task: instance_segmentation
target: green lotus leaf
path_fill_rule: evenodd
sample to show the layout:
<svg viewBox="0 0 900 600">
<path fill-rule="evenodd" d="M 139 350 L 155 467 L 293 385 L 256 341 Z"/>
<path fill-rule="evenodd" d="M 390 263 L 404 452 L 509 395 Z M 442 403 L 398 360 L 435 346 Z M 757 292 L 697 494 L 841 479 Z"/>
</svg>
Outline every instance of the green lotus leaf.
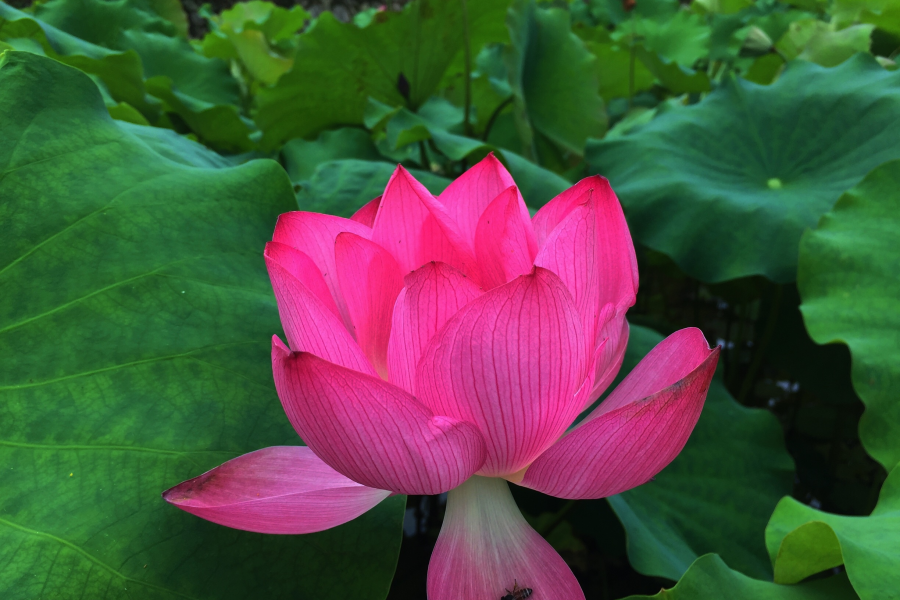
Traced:
<svg viewBox="0 0 900 600">
<path fill-rule="evenodd" d="M 767 411 L 746 408 L 734 402 L 719 379 L 714 379 L 698 424 L 681 454 L 652 481 L 608 500 L 624 526 L 628 537 L 628 556 L 633 568 L 644 574 L 678 580 L 699 556 L 716 550 L 731 567 L 753 577 L 771 578 L 771 569 L 760 532 L 780 498 L 791 491 L 794 464 L 784 448 L 781 429 L 775 417 Z M 632 324 L 627 352 L 620 377 L 626 373 L 663 338 L 657 332 Z"/>
<path fill-rule="evenodd" d="M 830 70 L 804 61 L 792 61 L 774 84 L 761 86 L 738 79 L 725 83 L 696 105 L 668 110 L 631 135 L 616 139 L 588 142 L 587 155 L 591 170 L 607 176 L 623 203 L 634 238 L 668 255 L 687 273 L 710 283 L 761 273 L 776 282 L 789 282 L 795 279 L 799 240 L 804 229 L 815 224 L 844 191 L 854 186 L 875 166 L 900 155 L 900 147 L 893 132 L 900 126 L 900 73 L 885 71 L 871 56 L 860 54 Z"/>
<path fill-rule="evenodd" d="M 850 581 L 861 600 L 895 600 L 900 598 L 900 571 L 897 567 L 900 562 L 900 465 L 889 474 L 883 485 L 878 503 L 869 517 L 835 515 L 822 512 L 788 497 L 779 503 L 766 529 L 766 542 L 775 570 L 775 581 L 786 584 L 795 583 L 815 574 L 844 564 Z"/>
<path fill-rule="evenodd" d="M 430 98 L 457 55 L 461 55 L 464 43 L 463 3 L 437 0 L 423 0 L 408 4 L 401 13 L 387 11 L 376 14 L 372 23 L 364 27 L 338 21 L 329 13 L 320 14 L 313 26 L 299 37 L 292 70 L 281 77 L 275 86 L 259 90 L 256 120 L 263 133 L 262 146 L 266 149 L 274 149 L 288 139 L 309 137 L 334 126 L 362 124 L 368 97 L 393 106 L 406 106 L 414 111 Z M 506 0 L 483 0 L 468 3 L 468 27 L 473 55 L 484 43 L 503 40 L 502 19 L 507 4 Z"/>
<path fill-rule="evenodd" d="M 819 344 L 841 342 L 849 346 L 852 357 L 852 378 L 854 390 L 867 406 L 859 425 L 860 439 L 867 452 L 888 470 L 900 461 L 900 301 L 900 264 L 897 259 L 898 235 L 900 227 L 900 162 L 895 160 L 874 169 L 858 186 L 844 194 L 832 210 L 821 219 L 818 228 L 804 234 L 800 246 L 798 285 L 802 299 L 801 311 L 811 338 Z"/>
<path fill-rule="evenodd" d="M 256 161 L 233 169 L 200 164 L 211 157 L 177 142 L 163 155 L 164 136 L 137 136 L 108 116 L 96 87 L 82 72 L 50 59 L 23 52 L 6 52 L 0 60 L 0 126 L 6 143 L 0 145 L 0 207 L 5 233 L 0 239 L 0 288 L 16 292 L 0 296 L 0 463 L 0 597 L 9 600 L 42 598 L 138 599 L 385 598 L 399 551 L 403 497 L 391 498 L 365 516 L 339 528 L 307 536 L 268 536 L 232 530 L 198 519 L 164 503 L 160 491 L 240 454 L 270 445 L 299 443 L 280 406 L 271 377 L 270 336 L 281 328 L 261 253 L 279 214 L 296 207 L 285 171 L 271 161 Z"/>
<path fill-rule="evenodd" d="M 671 590 L 664 589 L 654 596 L 630 596 L 624 600 L 817 600 L 853 600 L 857 598 L 845 575 L 839 575 L 798 585 L 781 585 L 770 582 L 753 579 L 730 569 L 716 554 L 709 554 L 698 558 L 680 581 Z"/>
<path fill-rule="evenodd" d="M 507 19 L 511 41 L 506 57 L 510 85 L 514 95 L 518 128 L 526 159 L 540 159 L 534 137 L 535 131 L 566 151 L 581 157 L 587 138 L 603 136 L 607 127 L 607 118 L 603 101 L 598 92 L 596 59 L 577 35 L 571 32 L 570 17 L 567 11 L 556 8 L 545 9 L 537 7 L 534 0 L 517 0 L 510 8 Z"/>
</svg>

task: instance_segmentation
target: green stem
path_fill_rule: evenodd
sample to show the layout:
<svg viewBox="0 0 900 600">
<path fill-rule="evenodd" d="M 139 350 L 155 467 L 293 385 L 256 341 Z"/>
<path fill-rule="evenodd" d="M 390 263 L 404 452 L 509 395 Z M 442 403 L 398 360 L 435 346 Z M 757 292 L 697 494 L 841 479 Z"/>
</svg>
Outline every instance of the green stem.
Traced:
<svg viewBox="0 0 900 600">
<path fill-rule="evenodd" d="M 420 159 L 420 163 L 425 170 L 430 170 L 430 166 L 427 155 L 426 147 L 424 141 L 419 141 Z"/>
<path fill-rule="evenodd" d="M 765 327 L 763 334 L 756 349 L 751 363 L 740 390 L 738 397 L 738 402 L 743 404 L 749 395 L 758 372 L 764 359 L 765 353 L 773 335 L 777 323 L 782 295 L 782 286 L 777 284 L 774 289 Z"/>
<path fill-rule="evenodd" d="M 632 33 L 629 46 L 630 47 L 629 70 L 629 82 L 628 101 L 627 106 L 629 111 L 632 109 L 635 84 L 635 62 L 636 58 L 634 30 L 634 21 L 632 17 Z"/>
<path fill-rule="evenodd" d="M 467 137 L 471 137 L 470 110 L 471 112 L 471 61 L 470 34 L 468 21 L 467 0 L 461 0 L 463 22 L 464 44 L 465 78 L 465 83 L 464 88 L 465 92 L 464 123 L 464 132 Z"/>
<path fill-rule="evenodd" d="M 487 141 L 490 132 L 495 122 L 502 110 L 512 103 L 515 97 L 511 95 L 497 106 L 490 116 L 482 136 L 482 141 Z"/>
<path fill-rule="evenodd" d="M 738 372 L 741 360 L 740 360 L 746 325 L 748 307 L 747 303 L 740 305 L 740 311 L 738 319 L 738 327 L 736 336 L 733 342 L 731 353 L 729 357 L 730 361 L 729 376 L 726 380 L 726 387 L 733 392 L 738 376 Z M 735 306 L 735 312 L 737 313 L 737 306 Z"/>
</svg>

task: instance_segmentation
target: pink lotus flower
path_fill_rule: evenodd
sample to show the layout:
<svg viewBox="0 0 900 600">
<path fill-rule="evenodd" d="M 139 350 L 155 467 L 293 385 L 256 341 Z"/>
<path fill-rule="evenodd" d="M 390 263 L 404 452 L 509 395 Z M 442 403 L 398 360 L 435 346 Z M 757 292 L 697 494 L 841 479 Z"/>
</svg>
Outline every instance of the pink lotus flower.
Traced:
<svg viewBox="0 0 900 600">
<path fill-rule="evenodd" d="M 572 422 L 604 392 L 620 368 L 629 334 L 624 312 L 635 302 L 638 278 L 634 249 L 619 202 L 604 177 L 588 177 L 553 199 L 532 218 L 505 167 L 491 155 L 458 178 L 436 199 L 403 168 L 398 167 L 383 193 L 349 219 L 300 211 L 281 215 L 265 255 L 288 345 L 274 336 L 272 359 L 276 388 L 288 417 L 307 447 L 270 447 L 237 458 L 165 492 L 164 499 L 187 512 L 229 527 L 267 533 L 296 534 L 323 530 L 347 522 L 394 494 L 448 494 L 445 520 L 429 566 L 428 597 L 432 600 L 497 600 L 515 585 L 533 590 L 532 600 L 585 598 L 571 570 L 549 544 L 525 522 L 510 493 L 507 481 L 562 498 L 601 498 L 647 482 L 680 453 L 698 419 L 718 357 L 697 328 L 678 331 L 656 346 L 608 398 L 571 429 Z"/>
</svg>

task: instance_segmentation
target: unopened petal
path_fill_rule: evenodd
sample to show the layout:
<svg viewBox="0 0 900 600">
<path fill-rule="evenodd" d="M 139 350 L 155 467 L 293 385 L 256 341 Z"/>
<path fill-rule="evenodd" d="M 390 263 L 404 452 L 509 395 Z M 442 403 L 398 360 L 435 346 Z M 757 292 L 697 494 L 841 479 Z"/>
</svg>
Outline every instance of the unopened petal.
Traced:
<svg viewBox="0 0 900 600">
<path fill-rule="evenodd" d="M 398 166 L 385 188 L 373 226 L 371 239 L 393 255 L 405 275 L 427 262 L 434 260 L 448 263 L 477 280 L 478 270 L 471 244 L 462 238 L 453 219 L 442 205 L 402 166 Z"/>
<path fill-rule="evenodd" d="M 360 223 L 372 229 L 379 208 L 382 196 L 378 196 L 364 205 L 351 216 L 350 219 Z"/>
<path fill-rule="evenodd" d="M 275 339 L 273 346 L 273 371 L 278 394 L 289 420 L 306 444 L 328 465 L 353 480 L 366 486 L 407 494 L 438 494 L 459 485 L 482 466 L 485 455 L 484 440 L 475 426 L 460 420 L 435 415 L 408 393 L 380 379 L 332 364 L 307 353 L 292 353 Z"/>
<path fill-rule="evenodd" d="M 537 251 L 537 244 L 532 227 L 529 212 L 517 188 L 512 187 L 499 194 L 485 209 L 477 225 L 475 237 L 475 250 L 482 274 L 482 284 L 486 290 L 507 283 L 516 277 L 531 272 Z"/>
<path fill-rule="evenodd" d="M 209 521 L 235 529 L 272 534 L 301 534 L 322 531 L 347 522 L 365 513 L 390 495 L 388 491 L 363 486 L 338 473 L 319 459 L 309 448 L 297 446 L 277 446 L 263 449 L 237 457 L 199 476 L 181 483 L 163 493 L 163 498 L 172 505 Z"/>
<path fill-rule="evenodd" d="M 449 265 L 439 262 L 425 263 L 425 265 L 405 277 L 406 286 L 401 292 L 395 304 L 388 348 L 389 381 L 410 393 L 414 393 L 416 367 L 424 349 L 435 334 L 452 316 L 482 293 L 479 287 L 469 278 Z"/>
<path fill-rule="evenodd" d="M 380 376 L 387 378 L 387 348 L 390 335 L 393 308 L 397 297 L 403 287 L 403 279 L 398 265 L 393 257 L 379 245 L 354 234 L 345 232 L 338 235 L 335 244 L 336 270 L 358 344 L 373 365 Z"/>
<path fill-rule="evenodd" d="M 521 485 L 561 498 L 598 498 L 613 495 L 647 482 L 673 460 L 684 446 L 699 418 L 718 359 L 718 347 L 711 350 L 701 332 L 695 329 L 685 329 L 671 335 L 648 354 L 611 395 L 583 421 L 537 459 L 525 472 Z"/>
<path fill-rule="evenodd" d="M 460 232 L 469 244 L 474 244 L 477 225 L 485 209 L 499 194 L 515 184 L 512 177 L 495 155 L 491 153 L 478 163 L 466 171 L 454 181 L 439 195 L 438 199 L 446 208 L 458 226 Z"/>
<path fill-rule="evenodd" d="M 531 590 L 531 597 L 558 600 L 584 600 L 584 595 L 574 575 L 558 553 L 525 521 L 516 505 L 504 480 L 476 476 L 461 486 L 449 492 L 445 517 L 428 569 L 428 600 L 450 600 L 473 599 L 498 600 L 515 590 Z"/>
<path fill-rule="evenodd" d="M 503 475 L 515 472 L 532 461 L 562 434 L 581 409 L 584 401 L 575 395 L 584 382 L 586 362 L 581 324 L 570 295 L 557 276 L 537 267 L 534 272 L 488 292 L 471 302 L 459 312 L 434 336 L 420 359 L 416 375 L 416 396 L 436 413 L 475 423 L 486 437 L 488 456 L 480 475 Z"/>
</svg>

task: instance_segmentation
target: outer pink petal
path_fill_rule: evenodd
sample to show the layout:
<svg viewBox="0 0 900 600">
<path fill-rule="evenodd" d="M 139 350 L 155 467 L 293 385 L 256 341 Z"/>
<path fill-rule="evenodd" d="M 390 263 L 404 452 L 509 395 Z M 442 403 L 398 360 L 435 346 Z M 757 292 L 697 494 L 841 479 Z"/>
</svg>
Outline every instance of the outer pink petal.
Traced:
<svg viewBox="0 0 900 600">
<path fill-rule="evenodd" d="M 266 244 L 264 254 L 266 259 L 276 263 L 293 276 L 318 298 L 322 304 L 340 319 L 341 316 L 327 283 L 316 265 L 309 256 L 293 247 L 277 242 L 270 242 Z"/>
<path fill-rule="evenodd" d="M 382 196 L 378 196 L 364 205 L 349 218 L 370 228 L 373 227 L 374 223 L 380 204 Z"/>
<path fill-rule="evenodd" d="M 275 338 L 273 342 L 273 369 L 277 391 L 289 420 L 306 444 L 328 465 L 357 482 L 370 487 L 406 494 L 438 494 L 458 486 L 482 465 L 485 455 L 484 442 L 478 430 L 472 424 L 434 414 L 404 391 L 379 379 L 337 366 L 307 353 L 292 353 Z"/>
<path fill-rule="evenodd" d="M 383 247 L 395 257 L 403 273 L 407 273 L 432 260 L 446 262 L 477 280 L 478 269 L 470 242 L 466 242 L 460 234 L 455 223 L 442 205 L 410 174 L 402 166 L 398 166 L 387 185 L 374 223 L 371 239 Z"/>
<path fill-rule="evenodd" d="M 443 525 L 429 564 L 427 589 L 429 600 L 451 600 L 472 599 L 499 600 L 515 588 L 532 590 L 532 599 L 583 600 L 584 595 L 574 575 L 560 556 L 523 518 L 503 480 L 476 476 L 449 493 Z"/>
<path fill-rule="evenodd" d="M 405 277 L 406 286 L 401 292 L 395 305 L 388 349 L 388 368 L 390 382 L 413 394 L 416 368 L 423 351 L 431 337 L 457 312 L 482 293 L 479 287 L 463 274 L 445 263 L 435 262 L 427 264 Z"/>
<path fill-rule="evenodd" d="M 280 215 L 273 235 L 273 241 L 289 245 L 307 254 L 317 266 L 326 282 L 345 324 L 349 329 L 351 325 L 344 300 L 335 275 L 334 243 L 338 234 L 342 232 L 354 233 L 368 239 L 373 235 L 371 229 L 355 221 L 330 215 L 296 211 Z"/>
<path fill-rule="evenodd" d="M 289 344 L 296 351 L 310 352 L 326 360 L 367 374 L 376 375 L 375 370 L 342 322 L 315 294 L 272 257 L 266 254 L 266 263 L 275 294 L 282 324 Z"/>
<path fill-rule="evenodd" d="M 590 196 L 591 190 L 597 190 L 601 193 L 605 193 L 607 189 L 611 190 L 606 179 L 596 175 L 581 180 L 573 186 L 562 192 L 542 207 L 535 215 L 533 219 L 533 226 L 538 244 L 542 248 L 551 233 L 575 207 L 583 204 Z"/>
<path fill-rule="evenodd" d="M 516 187 L 511 187 L 497 196 L 484 211 L 477 225 L 475 236 L 475 251 L 482 273 L 482 283 L 487 290 L 506 283 L 516 277 L 531 272 L 537 252 L 537 244 L 532 227 L 529 212 Z"/>
<path fill-rule="evenodd" d="M 718 347 L 711 350 L 698 330 L 678 331 L 665 340 L 645 358 L 611 395 L 580 424 L 536 460 L 525 472 L 521 485 L 561 498 L 598 498 L 616 494 L 646 482 L 672 461 L 684 446 L 699 417 L 718 360 Z"/>
<path fill-rule="evenodd" d="M 347 522 L 363 514 L 389 496 L 390 492 L 363 486 L 336 472 L 315 456 L 308 447 L 278 446 L 263 449 L 240 456 L 195 478 L 186 481 L 164 492 L 163 497 L 167 502 L 201 518 L 235 529 L 273 534 L 303 534 L 325 530 Z"/>
<path fill-rule="evenodd" d="M 435 412 L 477 424 L 486 438 L 488 457 L 479 474 L 497 476 L 513 473 L 530 463 L 557 439 L 580 411 L 584 399 L 575 397 L 585 378 L 585 347 L 579 316 L 572 303 L 571 296 L 557 276 L 537 267 L 532 274 L 520 277 L 477 298 L 459 312 L 433 337 L 418 364 L 416 378 L 416 395 Z"/>
<path fill-rule="evenodd" d="M 392 314 L 396 298 L 403 286 L 403 279 L 396 261 L 385 249 L 375 243 L 351 233 L 342 233 L 337 236 L 335 250 L 337 278 L 343 291 L 348 311 L 358 343 L 381 377 L 387 378 L 387 348 L 390 335 Z"/>
<path fill-rule="evenodd" d="M 576 188 L 588 181 L 595 185 L 576 198 L 569 197 L 565 202 L 554 200 L 558 207 L 572 206 L 545 241 L 534 263 L 556 272 L 569 288 L 583 317 L 588 340 L 594 343 L 597 330 L 602 324 L 597 322 L 600 309 L 609 302 L 618 308 L 626 309 L 634 304 L 637 292 L 638 276 L 633 244 L 620 205 L 605 179 L 597 177 L 583 180 Z"/>
<path fill-rule="evenodd" d="M 582 198 L 586 203 L 574 207 L 550 235 L 535 259 L 535 265 L 545 268 L 557 274 L 573 295 L 576 307 L 581 316 L 587 342 L 592 349 L 595 344 L 600 310 L 604 304 L 600 301 L 603 294 L 602 284 L 603 270 L 607 267 L 599 253 L 596 203 L 589 198 L 590 192 L 586 192 Z"/>
<path fill-rule="evenodd" d="M 470 244 L 474 243 L 477 225 L 484 210 L 501 192 L 515 185 L 513 178 L 498 159 L 491 153 L 481 161 L 469 169 L 448 186 L 437 198 L 447 209 L 457 224 L 461 233 Z"/>
</svg>

